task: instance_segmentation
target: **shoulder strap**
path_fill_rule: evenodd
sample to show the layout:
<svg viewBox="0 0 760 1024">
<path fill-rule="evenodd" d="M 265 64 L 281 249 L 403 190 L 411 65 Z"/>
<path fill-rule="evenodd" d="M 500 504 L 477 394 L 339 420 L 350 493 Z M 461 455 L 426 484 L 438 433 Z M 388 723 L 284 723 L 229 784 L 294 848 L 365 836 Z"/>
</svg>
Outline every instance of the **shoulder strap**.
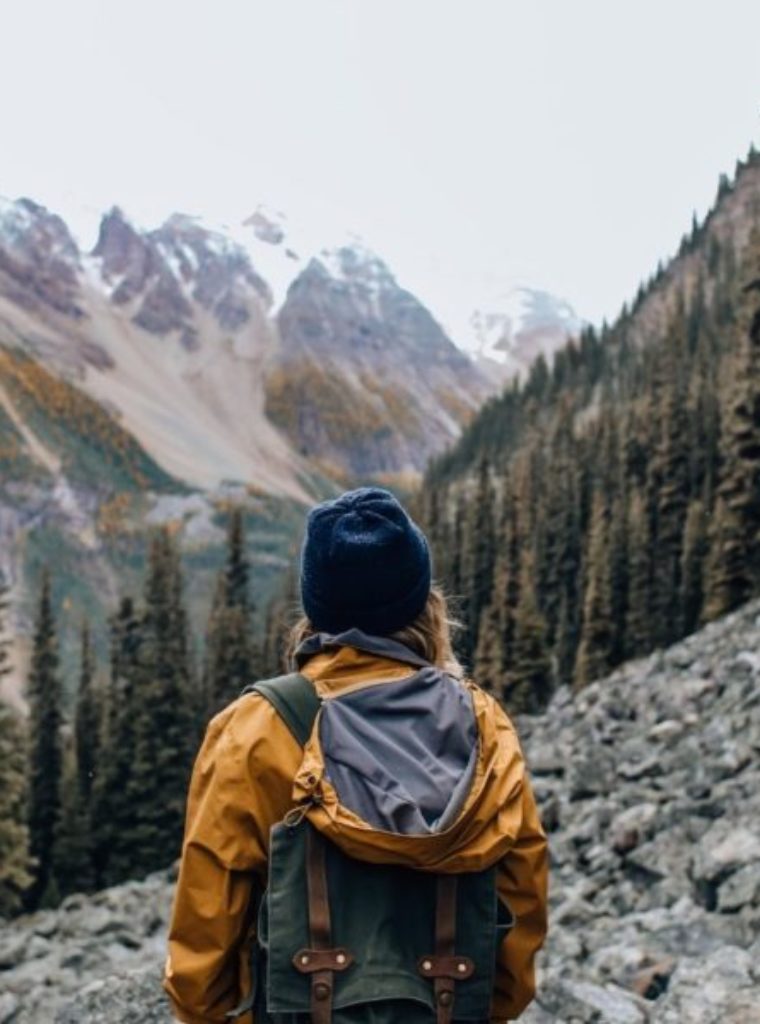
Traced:
<svg viewBox="0 0 760 1024">
<path fill-rule="evenodd" d="M 303 747 L 310 737 L 315 718 L 322 701 L 318 696 L 311 680 L 300 673 L 292 673 L 259 681 L 245 688 L 242 693 L 257 693 L 266 699 L 275 709 L 299 744 Z"/>
</svg>

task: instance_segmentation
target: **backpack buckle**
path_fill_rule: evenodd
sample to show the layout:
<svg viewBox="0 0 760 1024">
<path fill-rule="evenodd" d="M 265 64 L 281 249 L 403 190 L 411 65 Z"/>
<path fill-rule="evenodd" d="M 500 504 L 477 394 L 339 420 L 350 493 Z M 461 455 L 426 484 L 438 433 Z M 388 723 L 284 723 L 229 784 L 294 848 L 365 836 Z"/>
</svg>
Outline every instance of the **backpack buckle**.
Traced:
<svg viewBox="0 0 760 1024">
<path fill-rule="evenodd" d="M 303 948 L 297 951 L 292 958 L 292 963 L 296 970 L 303 974 L 312 974 L 322 971 L 344 971 L 354 963 L 354 956 L 346 949 L 342 947 L 330 949 Z"/>
<path fill-rule="evenodd" d="M 420 957 L 417 964 L 419 973 L 425 977 L 434 978 L 447 978 L 455 981 L 469 979 L 475 971 L 475 964 L 469 957 L 454 955 L 444 956 L 429 955 Z"/>
</svg>

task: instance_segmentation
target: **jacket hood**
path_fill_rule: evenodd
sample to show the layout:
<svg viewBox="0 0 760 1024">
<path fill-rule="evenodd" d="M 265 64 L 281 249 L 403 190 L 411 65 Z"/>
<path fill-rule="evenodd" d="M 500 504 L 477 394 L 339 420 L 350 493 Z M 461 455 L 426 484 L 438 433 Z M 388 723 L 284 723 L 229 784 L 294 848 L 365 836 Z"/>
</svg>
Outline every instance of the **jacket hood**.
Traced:
<svg viewBox="0 0 760 1024">
<path fill-rule="evenodd" d="M 296 652 L 296 665 L 312 680 L 323 702 L 294 783 L 294 801 L 303 806 L 310 821 L 348 854 L 363 861 L 400 864 L 425 870 L 455 873 L 480 870 L 500 860 L 517 839 L 522 822 L 523 761 L 514 727 L 493 699 L 468 680 L 461 680 L 433 665 L 397 641 L 352 630 L 336 635 L 322 633 L 308 638 Z"/>
</svg>

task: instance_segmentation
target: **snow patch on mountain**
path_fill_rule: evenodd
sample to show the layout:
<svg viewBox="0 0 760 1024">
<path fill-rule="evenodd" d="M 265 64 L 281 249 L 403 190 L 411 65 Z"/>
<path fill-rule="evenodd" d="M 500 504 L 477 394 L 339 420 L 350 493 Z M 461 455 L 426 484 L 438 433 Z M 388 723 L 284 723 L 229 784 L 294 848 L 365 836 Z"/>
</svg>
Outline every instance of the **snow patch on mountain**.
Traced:
<svg viewBox="0 0 760 1024">
<path fill-rule="evenodd" d="M 580 333 L 585 324 L 568 302 L 544 290 L 516 287 L 494 295 L 473 312 L 470 318 L 472 332 L 467 348 L 478 360 L 497 365 L 505 377 L 524 376 L 535 359 L 541 354 L 550 361 L 557 350 Z"/>
</svg>

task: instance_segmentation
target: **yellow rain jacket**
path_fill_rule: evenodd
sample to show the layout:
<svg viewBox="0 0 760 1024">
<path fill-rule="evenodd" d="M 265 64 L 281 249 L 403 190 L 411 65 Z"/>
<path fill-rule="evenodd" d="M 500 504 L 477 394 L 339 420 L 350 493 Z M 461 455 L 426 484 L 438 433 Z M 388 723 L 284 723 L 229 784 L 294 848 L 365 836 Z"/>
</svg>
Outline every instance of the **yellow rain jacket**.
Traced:
<svg viewBox="0 0 760 1024">
<path fill-rule="evenodd" d="M 490 1015 L 493 1022 L 516 1019 L 535 995 L 534 958 L 546 935 L 547 848 L 514 726 L 494 699 L 467 680 L 478 736 L 472 779 L 456 818 L 441 831 L 418 835 L 398 834 L 374 828 L 340 802 L 327 776 L 317 727 L 303 750 L 270 703 L 255 692 L 240 698 L 212 719 L 197 758 L 189 791 L 185 837 L 171 925 L 164 983 L 177 1018 L 187 1024 L 221 1024 L 249 990 L 249 949 L 253 938 L 252 897 L 266 887 L 269 831 L 292 808 L 317 791 L 321 801 L 308 809 L 309 820 L 348 855 L 367 861 L 398 864 L 446 873 L 480 870 L 498 862 L 497 889 L 516 921 L 502 945 Z M 407 662 L 355 646 L 337 645 L 318 650 L 299 665 L 324 702 L 359 688 L 404 680 L 416 670 Z M 256 1024 L 249 1013 L 239 1019 L 242 1024 Z"/>
</svg>

